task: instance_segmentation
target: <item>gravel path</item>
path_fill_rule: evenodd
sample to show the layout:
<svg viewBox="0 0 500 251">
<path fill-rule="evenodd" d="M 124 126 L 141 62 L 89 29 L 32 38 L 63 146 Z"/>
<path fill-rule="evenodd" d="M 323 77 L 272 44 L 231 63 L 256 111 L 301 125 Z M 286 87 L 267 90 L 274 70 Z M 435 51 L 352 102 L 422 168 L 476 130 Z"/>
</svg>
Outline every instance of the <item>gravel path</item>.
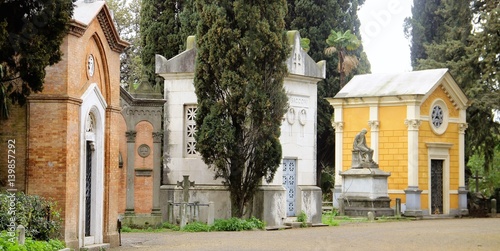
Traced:
<svg viewBox="0 0 500 251">
<path fill-rule="evenodd" d="M 500 250 L 500 218 L 465 218 L 461 219 L 445 219 L 391 222 L 374 222 L 350 223 L 335 227 L 322 227 L 269 231 L 219 232 L 190 233 L 182 232 L 150 233 L 122 233 L 122 247 L 112 248 L 111 251 L 119 251 L 142 250 L 147 251 L 174 250 L 181 251 L 185 250 L 242 251 L 260 251 L 309 250 L 313 251 L 328 250 L 451 250 Z"/>
</svg>

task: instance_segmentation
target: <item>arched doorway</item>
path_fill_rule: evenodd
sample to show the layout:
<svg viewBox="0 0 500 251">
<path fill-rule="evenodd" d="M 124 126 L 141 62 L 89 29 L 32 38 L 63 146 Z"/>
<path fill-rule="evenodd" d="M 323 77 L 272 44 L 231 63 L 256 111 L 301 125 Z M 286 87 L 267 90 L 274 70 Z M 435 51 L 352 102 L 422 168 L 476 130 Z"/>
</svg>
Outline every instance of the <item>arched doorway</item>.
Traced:
<svg viewBox="0 0 500 251">
<path fill-rule="evenodd" d="M 80 167 L 80 207 L 79 220 L 80 224 L 79 231 L 80 234 L 79 239 L 80 247 L 102 243 L 103 241 L 103 219 L 104 185 L 104 162 L 105 112 L 106 104 L 96 84 L 92 84 L 81 98 L 83 100 L 80 113 L 81 122 Z"/>
</svg>

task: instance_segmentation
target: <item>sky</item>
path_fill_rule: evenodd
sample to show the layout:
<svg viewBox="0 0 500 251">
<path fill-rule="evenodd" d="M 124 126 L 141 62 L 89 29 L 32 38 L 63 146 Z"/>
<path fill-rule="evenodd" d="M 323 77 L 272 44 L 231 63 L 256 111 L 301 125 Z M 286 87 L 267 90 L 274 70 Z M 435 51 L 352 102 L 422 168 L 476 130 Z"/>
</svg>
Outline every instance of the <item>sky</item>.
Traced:
<svg viewBox="0 0 500 251">
<path fill-rule="evenodd" d="M 372 73 L 394 73 L 411 71 L 409 40 L 404 37 L 403 26 L 403 22 L 405 18 L 411 16 L 411 8 L 413 0 L 366 0 L 358 13 L 361 24 L 361 33 L 363 46 L 366 53 L 371 64 Z"/>
</svg>

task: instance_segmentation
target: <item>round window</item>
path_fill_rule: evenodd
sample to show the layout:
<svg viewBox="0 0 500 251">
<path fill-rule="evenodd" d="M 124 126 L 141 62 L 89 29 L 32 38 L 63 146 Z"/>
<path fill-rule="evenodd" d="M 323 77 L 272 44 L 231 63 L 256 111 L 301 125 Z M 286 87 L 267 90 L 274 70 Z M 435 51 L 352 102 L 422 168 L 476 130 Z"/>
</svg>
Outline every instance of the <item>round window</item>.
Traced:
<svg viewBox="0 0 500 251">
<path fill-rule="evenodd" d="M 431 116 L 432 122 L 432 124 L 435 126 L 433 127 L 439 128 L 443 123 L 443 110 L 439 105 L 435 105 L 433 108 Z"/>
<path fill-rule="evenodd" d="M 440 99 L 436 99 L 433 103 L 429 112 L 429 117 L 431 128 L 433 132 L 439 135 L 443 134 L 446 130 L 448 125 L 448 109 L 445 102 Z"/>
</svg>

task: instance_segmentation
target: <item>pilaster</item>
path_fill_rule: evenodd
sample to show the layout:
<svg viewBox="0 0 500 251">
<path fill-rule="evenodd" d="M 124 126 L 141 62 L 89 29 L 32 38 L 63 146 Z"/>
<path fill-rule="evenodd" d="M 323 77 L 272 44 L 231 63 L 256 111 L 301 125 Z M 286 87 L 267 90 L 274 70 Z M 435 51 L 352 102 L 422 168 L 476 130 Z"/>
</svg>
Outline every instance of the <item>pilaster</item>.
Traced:
<svg viewBox="0 0 500 251">
<path fill-rule="evenodd" d="M 343 110 L 341 106 L 335 106 L 335 116 L 334 121 L 332 125 L 335 131 L 335 177 L 333 193 L 333 208 L 340 208 L 340 203 L 342 191 L 342 176 L 339 174 L 342 170 L 342 166 L 343 160 L 342 156 L 343 148 L 342 150 L 343 142 L 343 129 L 344 125 L 343 118 Z"/>
<path fill-rule="evenodd" d="M 126 200 L 126 207 L 125 214 L 134 214 L 135 209 L 134 200 L 134 193 L 135 189 L 134 188 L 135 172 L 134 168 L 135 158 L 135 142 L 137 131 L 127 131 L 125 135 L 127 139 L 127 161 L 128 165 L 127 167 Z"/>
</svg>

